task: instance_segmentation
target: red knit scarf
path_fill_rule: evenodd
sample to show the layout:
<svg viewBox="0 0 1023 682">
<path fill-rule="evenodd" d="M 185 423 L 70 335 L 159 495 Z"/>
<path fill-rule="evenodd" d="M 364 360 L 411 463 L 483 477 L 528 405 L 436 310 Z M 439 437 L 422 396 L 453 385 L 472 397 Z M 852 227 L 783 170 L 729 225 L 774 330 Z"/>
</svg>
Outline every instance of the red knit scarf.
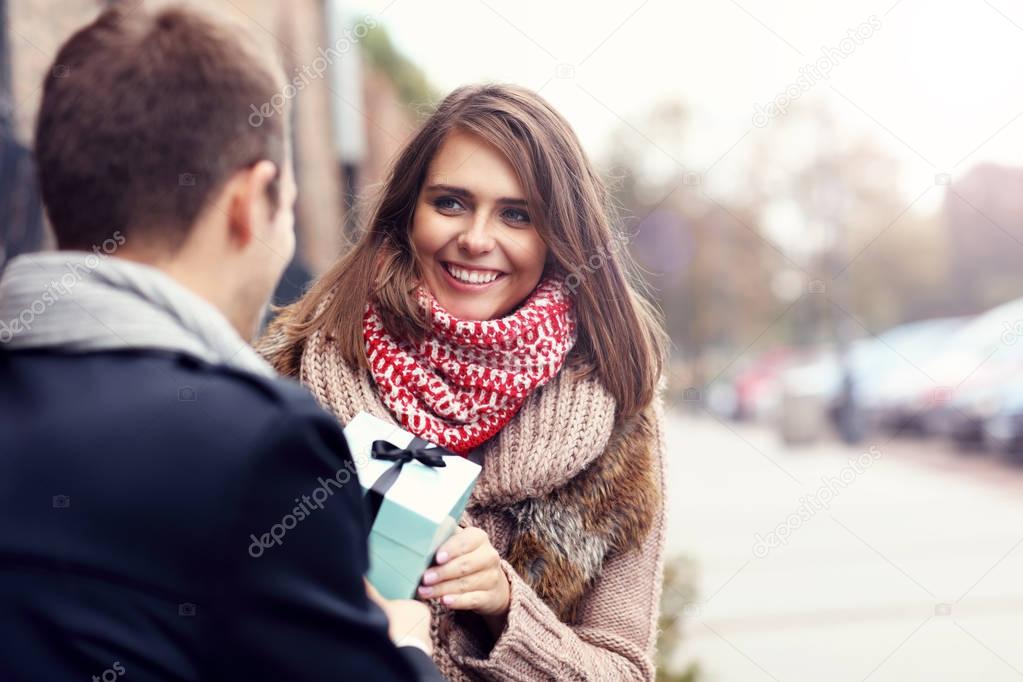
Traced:
<svg viewBox="0 0 1023 682">
<path fill-rule="evenodd" d="M 367 304 L 364 320 L 364 337 L 370 370 L 382 401 L 410 433 L 463 455 L 495 435 L 515 415 L 529 394 L 556 375 L 575 341 L 576 327 L 572 302 L 560 280 L 552 278 L 543 280 L 517 310 L 501 319 L 478 321 L 457 319 L 443 309 L 425 289 L 419 289 L 419 303 L 427 311 L 433 332 L 417 345 L 390 336 L 372 302 Z"/>
</svg>

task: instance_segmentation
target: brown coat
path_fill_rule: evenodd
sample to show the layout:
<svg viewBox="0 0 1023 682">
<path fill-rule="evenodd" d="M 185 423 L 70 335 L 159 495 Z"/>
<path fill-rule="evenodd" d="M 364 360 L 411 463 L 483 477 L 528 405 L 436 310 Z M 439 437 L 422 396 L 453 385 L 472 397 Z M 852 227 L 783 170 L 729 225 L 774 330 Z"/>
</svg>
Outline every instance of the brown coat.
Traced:
<svg viewBox="0 0 1023 682">
<path fill-rule="evenodd" d="M 513 590 L 506 628 L 495 643 L 481 619 L 468 612 L 453 613 L 434 603 L 435 661 L 450 680 L 654 680 L 653 661 L 664 545 L 665 517 L 663 473 L 664 446 L 660 408 L 653 406 L 623 425 L 614 426 L 614 400 L 594 379 L 579 380 L 564 369 L 555 379 L 532 394 L 518 414 L 501 432 L 473 453 L 484 466 L 462 522 L 485 529 L 499 554 Z M 290 366 L 275 355 L 280 370 L 298 375 L 320 402 L 345 423 L 361 410 L 394 422 L 393 417 L 377 397 L 368 371 L 350 369 L 323 337 L 315 336 Z M 264 352 L 273 353 L 273 336 L 262 343 Z"/>
</svg>

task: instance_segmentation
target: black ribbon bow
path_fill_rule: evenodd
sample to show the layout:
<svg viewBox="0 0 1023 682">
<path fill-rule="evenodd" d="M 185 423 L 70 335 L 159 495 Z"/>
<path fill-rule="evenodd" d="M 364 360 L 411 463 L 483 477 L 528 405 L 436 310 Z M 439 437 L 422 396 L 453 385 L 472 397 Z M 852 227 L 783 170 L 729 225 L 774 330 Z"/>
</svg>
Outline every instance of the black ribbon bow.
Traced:
<svg viewBox="0 0 1023 682">
<path fill-rule="evenodd" d="M 371 456 L 375 459 L 387 460 L 395 462 L 373 484 L 366 494 L 370 529 L 374 524 L 386 494 L 398 479 L 404 465 L 414 460 L 431 467 L 445 467 L 444 456 L 457 456 L 443 447 L 429 447 L 429 442 L 414 436 L 408 446 L 401 448 L 385 440 L 377 440 L 372 443 Z"/>
</svg>

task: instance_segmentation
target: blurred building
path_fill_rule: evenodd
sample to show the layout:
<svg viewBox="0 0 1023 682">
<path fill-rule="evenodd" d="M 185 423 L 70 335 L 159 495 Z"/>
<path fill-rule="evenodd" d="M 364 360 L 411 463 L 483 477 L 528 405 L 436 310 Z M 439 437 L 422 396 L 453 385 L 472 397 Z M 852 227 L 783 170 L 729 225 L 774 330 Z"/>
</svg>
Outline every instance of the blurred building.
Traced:
<svg viewBox="0 0 1023 682">
<path fill-rule="evenodd" d="M 423 105 L 432 105 L 432 93 L 421 73 L 392 47 L 379 17 L 355 15 L 342 0 L 206 0 L 201 7 L 245 25 L 267 50 L 279 55 L 292 88 L 284 88 L 292 107 L 295 161 L 299 193 L 296 215 L 297 253 L 282 283 L 278 301 L 292 299 L 315 276 L 323 272 L 346 247 L 348 236 L 357 228 L 356 211 L 383 177 L 391 159 L 413 131 Z M 0 0 L 0 99 L 4 134 L 0 170 L 0 244 L 6 253 L 53 246 L 41 218 L 33 224 L 31 205 L 38 206 L 27 149 L 31 139 L 44 73 L 62 42 L 76 29 L 94 18 L 112 0 Z M 168 3 L 164 0 L 145 0 L 148 8 Z M 16 226 L 12 214 L 22 221 Z"/>
<path fill-rule="evenodd" d="M 1023 168 L 984 163 L 974 167 L 948 185 L 943 206 L 945 237 L 949 243 L 949 276 L 946 294 L 951 313 L 973 313 L 1016 298 L 1023 292 L 1023 269 L 1020 265 L 1023 248 L 1023 198 L 1019 191 L 1023 177 Z"/>
</svg>

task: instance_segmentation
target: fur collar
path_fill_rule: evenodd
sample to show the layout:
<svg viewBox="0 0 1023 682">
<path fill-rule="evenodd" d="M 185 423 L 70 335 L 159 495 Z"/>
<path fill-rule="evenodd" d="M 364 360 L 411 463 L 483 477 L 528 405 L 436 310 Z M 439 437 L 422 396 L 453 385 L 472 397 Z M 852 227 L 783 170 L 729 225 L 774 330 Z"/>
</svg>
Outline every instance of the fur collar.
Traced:
<svg viewBox="0 0 1023 682">
<path fill-rule="evenodd" d="M 575 622 L 579 602 L 600 574 L 605 560 L 612 553 L 623 553 L 639 547 L 647 535 L 663 501 L 654 473 L 654 458 L 661 456 L 658 430 L 653 407 L 618 428 L 605 450 L 584 469 L 564 484 L 546 494 L 521 500 L 503 511 L 512 517 L 511 541 L 505 558 L 563 622 Z M 477 505 L 469 511 L 476 513 L 481 511 Z"/>
</svg>

